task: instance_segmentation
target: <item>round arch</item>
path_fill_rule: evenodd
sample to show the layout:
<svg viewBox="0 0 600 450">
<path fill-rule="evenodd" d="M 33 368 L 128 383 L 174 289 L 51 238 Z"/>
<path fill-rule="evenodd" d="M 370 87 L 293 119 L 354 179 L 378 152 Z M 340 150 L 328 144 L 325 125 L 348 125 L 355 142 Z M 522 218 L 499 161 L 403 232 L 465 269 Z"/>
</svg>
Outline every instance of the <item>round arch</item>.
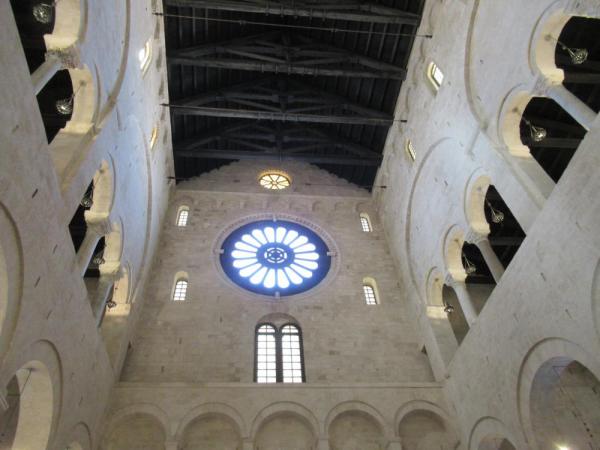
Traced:
<svg viewBox="0 0 600 450">
<path fill-rule="evenodd" d="M 358 412 L 369 416 L 379 427 L 387 440 L 391 439 L 395 434 L 382 414 L 375 408 L 367 403 L 358 401 L 348 401 L 339 404 L 329 411 L 325 419 L 323 433 L 328 436 L 331 425 L 340 415 L 351 412 Z"/>
<path fill-rule="evenodd" d="M 465 219 L 471 229 L 482 236 L 487 236 L 490 232 L 490 227 L 485 215 L 485 210 L 486 194 L 488 189 L 491 184 L 491 178 L 487 175 L 482 173 L 482 169 L 479 169 L 473 173 L 466 187 L 464 207 L 465 209 Z"/>
<path fill-rule="evenodd" d="M 45 448 L 51 442 L 59 422 L 62 400 L 62 369 L 59 355 L 52 342 L 41 340 L 33 344 L 28 348 L 18 354 L 19 358 L 5 365 L 2 369 L 0 386 L 9 386 L 9 394 L 14 394 L 18 410 L 16 422 L 13 429 L 14 437 L 11 449 L 32 448 Z"/>
<path fill-rule="evenodd" d="M 118 423 L 131 416 L 138 415 L 145 415 L 150 416 L 158 421 L 161 425 L 167 438 L 172 434 L 173 427 L 171 426 L 171 422 L 166 412 L 156 405 L 149 403 L 139 403 L 137 404 L 131 405 L 110 413 L 110 420 L 105 425 L 104 430 L 105 430 L 104 434 L 109 434 L 115 428 Z"/>
<path fill-rule="evenodd" d="M 255 440 L 258 432 L 262 425 L 266 423 L 274 417 L 281 414 L 290 414 L 299 417 L 308 426 L 315 438 L 318 438 L 319 425 L 318 421 L 311 411 L 302 405 L 294 402 L 276 402 L 262 409 L 256 416 L 253 421 L 250 432 L 250 436 L 252 440 Z"/>
<path fill-rule="evenodd" d="M 0 229 L 3 231 L 0 234 L 0 359 L 2 359 L 7 352 L 17 321 L 20 309 L 23 286 L 23 257 L 20 237 L 15 223 L 2 203 L 0 203 Z"/>
<path fill-rule="evenodd" d="M 48 35 L 44 37 L 48 50 L 55 50 L 69 47 L 77 43 L 77 41 L 83 41 L 87 27 L 87 15 L 88 9 L 87 0 L 62 0 L 56 3 L 55 8 L 55 25 L 52 34 Z"/>
<path fill-rule="evenodd" d="M 530 52 L 529 58 L 531 67 L 550 81 L 559 84 L 563 82 L 564 78 L 564 71 L 556 66 L 555 56 L 556 44 L 561 32 L 572 16 L 565 11 L 567 0 L 560 0 L 553 3 L 545 10 L 537 22 L 537 26 L 533 31 L 529 48 Z"/>
<path fill-rule="evenodd" d="M 111 157 L 110 162 L 103 160 L 100 164 L 99 168 L 93 176 L 93 204 L 91 208 L 85 212 L 85 218 L 88 223 L 95 223 L 100 222 L 108 218 L 113 207 L 115 199 L 115 174 L 113 161 Z"/>
<path fill-rule="evenodd" d="M 221 403 L 207 403 L 195 407 L 186 413 L 180 422 L 177 430 L 175 434 L 175 438 L 178 442 L 181 440 L 187 427 L 193 422 L 203 417 L 215 415 L 224 417 L 230 421 L 235 427 L 241 437 L 247 437 L 247 428 L 244 420 L 239 412 L 231 406 Z"/>
<path fill-rule="evenodd" d="M 598 379 L 600 379 L 600 361 L 596 358 L 592 357 L 587 351 L 577 344 L 562 338 L 547 338 L 537 343 L 529 350 L 524 358 L 520 368 L 517 389 L 517 397 L 519 417 L 522 428 L 526 439 L 530 444 L 536 442 L 533 427 L 531 413 L 531 395 L 534 381 L 539 370 L 543 365 L 552 360 L 558 358 L 566 358 L 578 362 L 586 368 Z"/>
<path fill-rule="evenodd" d="M 503 422 L 496 418 L 490 416 L 486 416 L 479 419 L 473 427 L 470 433 L 468 443 L 468 450 L 487 450 L 494 447 L 485 447 L 492 442 L 499 441 L 503 439 L 509 442 L 513 447 L 516 450 L 515 444 L 516 440 L 512 437 L 512 433 L 508 429 Z"/>
<path fill-rule="evenodd" d="M 91 433 L 89 427 L 84 422 L 80 422 L 73 427 L 66 440 L 65 450 L 92 450 L 92 446 Z"/>
<path fill-rule="evenodd" d="M 442 293 L 444 283 L 444 279 L 442 274 L 437 267 L 433 267 L 429 272 L 427 276 L 426 283 L 426 294 L 425 298 L 427 306 L 436 306 L 440 307 L 444 306 L 443 298 Z"/>
<path fill-rule="evenodd" d="M 591 292 L 591 306 L 593 314 L 594 327 L 597 335 L 598 339 L 600 339 L 600 260 L 596 266 L 593 277 Z"/>
<path fill-rule="evenodd" d="M 459 281 L 464 281 L 467 277 L 467 275 L 463 265 L 462 258 L 463 247 L 465 240 L 463 231 L 459 226 L 455 225 L 450 227 L 445 236 L 443 247 L 443 254 L 447 272 L 451 275 L 454 280 Z"/>
<path fill-rule="evenodd" d="M 447 428 L 452 431 L 454 430 L 453 424 L 447 412 L 435 403 L 424 400 L 413 400 L 401 406 L 395 415 L 394 422 L 394 430 L 396 433 L 403 419 L 409 414 L 416 411 L 426 411 L 434 414 L 439 417 Z"/>
</svg>

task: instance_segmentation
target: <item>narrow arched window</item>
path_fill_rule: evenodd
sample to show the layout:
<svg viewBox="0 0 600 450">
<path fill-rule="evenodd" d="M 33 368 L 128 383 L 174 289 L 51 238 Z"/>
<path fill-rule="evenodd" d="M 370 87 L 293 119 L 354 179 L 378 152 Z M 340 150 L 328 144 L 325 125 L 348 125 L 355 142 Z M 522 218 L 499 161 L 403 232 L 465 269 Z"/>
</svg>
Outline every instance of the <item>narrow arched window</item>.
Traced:
<svg viewBox="0 0 600 450">
<path fill-rule="evenodd" d="M 152 130 L 150 140 L 150 147 L 151 151 L 155 146 L 158 139 L 159 134 L 159 130 L 158 126 L 155 126 Z"/>
<path fill-rule="evenodd" d="M 444 79 L 444 75 L 440 68 L 439 68 L 435 62 L 431 62 L 428 67 L 427 71 L 427 75 L 435 90 L 439 90 L 442 84 Z"/>
<path fill-rule="evenodd" d="M 284 325 L 281 330 L 282 373 L 282 381 L 285 383 L 302 383 L 304 380 L 303 365 L 301 351 L 300 329 L 293 325 Z"/>
<path fill-rule="evenodd" d="M 256 347 L 255 378 L 257 383 L 273 383 L 277 382 L 277 348 L 276 329 L 271 325 L 264 324 L 256 328 Z"/>
<path fill-rule="evenodd" d="M 360 216 L 361 227 L 363 232 L 367 232 L 368 233 L 373 231 L 371 223 L 370 218 L 367 213 L 361 213 Z"/>
<path fill-rule="evenodd" d="M 413 145 L 410 139 L 408 139 L 405 144 L 405 151 L 412 162 L 416 161 L 416 153 L 414 149 Z"/>
<path fill-rule="evenodd" d="M 187 292 L 188 282 L 189 281 L 180 279 L 176 282 L 173 294 L 173 301 L 184 301 L 186 300 Z"/>
<path fill-rule="evenodd" d="M 379 300 L 376 285 L 374 280 L 370 278 L 365 278 L 363 281 L 363 292 L 366 305 L 379 305 Z"/>
<path fill-rule="evenodd" d="M 152 40 L 150 37 L 146 42 L 143 48 L 139 50 L 138 54 L 138 58 L 142 74 L 145 74 L 149 67 L 152 57 Z"/>
<path fill-rule="evenodd" d="M 180 227 L 186 227 L 188 222 L 189 214 L 189 209 L 185 206 L 180 208 L 177 217 L 177 226 Z"/>
<path fill-rule="evenodd" d="M 292 324 L 287 324 L 278 329 L 272 324 L 261 324 L 256 328 L 255 369 L 255 382 L 260 383 L 301 383 L 305 381 L 302 341 L 301 329 L 297 326 Z"/>
</svg>

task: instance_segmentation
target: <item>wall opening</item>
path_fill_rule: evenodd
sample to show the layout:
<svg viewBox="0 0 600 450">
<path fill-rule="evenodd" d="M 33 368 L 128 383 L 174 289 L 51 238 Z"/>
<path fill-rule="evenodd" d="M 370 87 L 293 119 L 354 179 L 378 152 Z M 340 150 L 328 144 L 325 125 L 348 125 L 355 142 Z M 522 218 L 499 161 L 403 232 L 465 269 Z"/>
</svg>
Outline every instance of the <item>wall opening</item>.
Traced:
<svg viewBox="0 0 600 450">
<path fill-rule="evenodd" d="M 533 430 L 537 445 L 539 449 L 551 449 L 563 447 L 570 450 L 600 448 L 600 382 L 588 369 L 578 362 L 569 358 L 562 357 L 549 360 L 538 369 L 533 381 L 531 396 L 530 410 Z"/>
<path fill-rule="evenodd" d="M 6 399 L 9 407 L 0 417 L 0 448 L 5 450 L 45 449 L 50 436 L 52 425 L 54 403 L 52 384 L 48 370 L 41 362 L 33 361 L 18 370 L 9 382 L 6 388 Z"/>
<path fill-rule="evenodd" d="M 557 41 L 555 57 L 556 66 L 564 71 L 564 86 L 595 112 L 600 112 L 600 47 L 598 43 L 600 39 L 600 19 L 581 17 L 572 17 L 561 32 Z"/>
<path fill-rule="evenodd" d="M 587 131 L 559 105 L 554 100 L 543 97 L 533 97 L 524 110 L 520 124 L 520 132 L 521 142 L 528 147 L 532 156 L 555 183 L 559 181 L 580 144 Z"/>
<path fill-rule="evenodd" d="M 186 427 L 181 440 L 182 449 L 191 450 L 217 449 L 222 450 L 239 450 L 242 446 L 242 439 L 239 431 L 235 423 L 227 416 L 220 414 L 209 414 L 198 418 L 193 421 Z"/>
<path fill-rule="evenodd" d="M 55 25 L 56 13 L 54 3 L 50 1 L 30 0 L 10 0 L 11 5 L 30 73 L 32 73 L 40 66 L 44 63 L 47 49 L 45 44 L 44 35 L 51 34 Z"/>
<path fill-rule="evenodd" d="M 283 412 L 275 415 L 265 421 L 260 427 L 255 438 L 255 450 L 309 450 L 316 447 L 316 437 L 313 432 L 312 428 L 302 416 L 289 412 Z"/>
<path fill-rule="evenodd" d="M 361 411 L 349 411 L 341 414 L 335 418 L 329 427 L 329 439 L 331 450 L 379 450 L 384 449 L 387 444 L 382 428 L 378 421 L 370 415 Z"/>
<path fill-rule="evenodd" d="M 465 317 L 465 315 L 457 296 L 456 293 L 452 287 L 444 285 L 442 291 L 442 295 L 445 311 L 447 314 L 449 322 L 457 343 L 460 345 L 467 334 L 469 330 L 469 325 Z"/>
</svg>

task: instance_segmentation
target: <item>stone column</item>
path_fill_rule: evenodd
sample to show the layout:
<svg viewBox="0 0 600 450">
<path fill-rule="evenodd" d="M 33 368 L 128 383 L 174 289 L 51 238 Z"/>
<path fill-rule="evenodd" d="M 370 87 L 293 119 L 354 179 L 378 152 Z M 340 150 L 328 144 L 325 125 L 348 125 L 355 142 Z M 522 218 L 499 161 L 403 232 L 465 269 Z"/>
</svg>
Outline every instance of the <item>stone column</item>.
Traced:
<svg viewBox="0 0 600 450">
<path fill-rule="evenodd" d="M 86 234 L 84 240 L 77 253 L 77 266 L 82 277 L 84 276 L 91 259 L 92 258 L 96 247 L 101 237 L 110 233 L 111 229 L 111 224 L 107 217 L 102 220 L 94 221 L 88 221 Z"/>
<path fill-rule="evenodd" d="M 471 233 L 467 235 L 466 241 L 476 245 L 480 251 L 496 283 L 498 284 L 505 270 L 503 265 L 494 251 L 487 237 L 476 233 Z"/>
<path fill-rule="evenodd" d="M 88 227 L 86 234 L 82 243 L 77 253 L 76 259 L 77 258 L 76 262 L 78 270 L 82 277 L 84 276 L 90 261 L 93 256 L 96 247 L 102 235 L 95 229 Z"/>
<path fill-rule="evenodd" d="M 458 281 L 452 278 L 449 274 L 446 279 L 446 284 L 453 288 L 455 292 L 461 307 L 466 320 L 470 327 L 474 324 L 477 318 L 477 314 L 471 298 L 464 281 Z"/>
<path fill-rule="evenodd" d="M 118 277 L 110 273 L 101 275 L 95 295 L 91 305 L 97 326 L 100 326 L 106 304 L 110 296 L 115 283 Z"/>
<path fill-rule="evenodd" d="M 44 63 L 31 75 L 34 91 L 37 96 L 41 91 L 50 80 L 62 67 L 62 62 L 56 55 L 52 54 L 48 55 Z"/>
<path fill-rule="evenodd" d="M 79 49 L 72 45 L 71 47 L 63 48 L 59 50 L 52 50 L 46 53 L 46 58 L 44 63 L 31 75 L 33 86 L 36 96 L 57 72 L 62 69 L 71 68 L 69 69 L 78 68 L 82 66 Z"/>
<path fill-rule="evenodd" d="M 246 439 L 243 442 L 242 446 L 242 450 L 254 450 L 254 445 L 252 440 Z"/>
<path fill-rule="evenodd" d="M 402 450 L 402 445 L 400 441 L 399 441 L 393 440 L 395 441 L 390 441 L 386 449 L 387 450 Z"/>
<path fill-rule="evenodd" d="M 567 89 L 561 83 L 560 85 L 554 84 L 549 87 L 547 91 L 547 96 L 555 101 L 587 130 L 590 130 L 597 115 L 593 110 Z"/>
</svg>

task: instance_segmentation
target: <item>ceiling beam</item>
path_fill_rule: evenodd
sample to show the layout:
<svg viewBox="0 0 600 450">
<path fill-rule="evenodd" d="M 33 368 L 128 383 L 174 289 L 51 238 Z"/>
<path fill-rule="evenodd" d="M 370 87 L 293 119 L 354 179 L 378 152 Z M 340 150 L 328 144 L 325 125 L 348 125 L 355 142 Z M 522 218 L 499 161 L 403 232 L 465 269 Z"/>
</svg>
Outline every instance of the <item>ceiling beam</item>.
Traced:
<svg viewBox="0 0 600 450">
<path fill-rule="evenodd" d="M 406 70 L 399 66 L 338 47 L 327 45 L 302 35 L 277 32 L 271 32 L 260 35 L 248 36 L 227 41 L 177 49 L 169 53 L 167 58 L 169 63 L 182 65 L 270 73 L 320 76 L 343 76 L 360 78 L 396 79 L 405 80 Z"/>
<path fill-rule="evenodd" d="M 397 79 L 402 80 L 405 78 L 405 71 L 399 68 L 392 70 L 357 69 L 326 67 L 319 67 L 316 65 L 306 65 L 299 63 L 286 63 L 258 62 L 227 58 L 199 58 L 179 56 L 173 56 L 168 59 L 170 64 L 175 64 L 200 67 L 216 68 L 234 70 L 250 71 L 315 76 L 341 76 L 357 78 Z"/>
<path fill-rule="evenodd" d="M 383 119 L 379 122 L 365 121 L 365 124 L 369 124 L 386 126 L 393 124 L 393 117 L 379 110 L 363 106 L 347 98 L 295 80 L 273 76 L 242 83 L 187 97 L 174 101 L 172 105 L 176 108 L 187 106 L 195 107 L 202 106 L 222 107 L 222 102 L 251 106 L 260 111 L 265 111 L 294 114 L 310 112 L 316 114 L 355 117 L 359 117 Z M 177 108 L 173 111 L 177 114 Z"/>
<path fill-rule="evenodd" d="M 166 4 L 170 6 L 202 8 L 212 10 L 242 12 L 287 16 L 375 23 L 407 25 L 417 25 L 420 19 L 419 15 L 397 9 L 386 7 L 367 1 L 357 1 L 347 0 L 343 2 L 325 1 L 297 0 L 291 1 L 287 0 L 271 0 L 267 2 L 255 0 L 166 0 Z"/>
<path fill-rule="evenodd" d="M 281 112 L 258 111 L 245 109 L 236 109 L 172 105 L 168 105 L 172 113 L 175 114 L 197 116 L 231 118 L 238 118 L 260 120 L 270 120 L 288 122 L 297 122 L 320 123 L 337 124 L 360 125 L 389 126 L 393 124 L 393 120 L 373 117 L 348 116 L 305 114 Z"/>
<path fill-rule="evenodd" d="M 279 123 L 267 122 L 243 121 L 217 128 L 194 138 L 187 139 L 174 145 L 176 151 L 202 151 L 204 146 L 214 144 L 221 141 L 236 145 L 246 145 L 255 148 L 259 145 L 261 149 L 270 150 L 277 153 L 283 151 L 290 153 L 304 152 L 309 148 L 325 150 L 339 149 L 361 157 L 381 159 L 380 153 L 362 145 L 316 127 L 291 124 L 281 127 Z M 280 147 L 274 149 L 272 145 L 277 143 Z"/>
<path fill-rule="evenodd" d="M 290 161 L 302 161 L 310 163 L 356 166 L 379 166 L 381 162 L 381 158 L 367 158 L 337 155 L 323 155 L 291 154 L 280 154 L 273 152 L 258 152 L 238 150 L 202 149 L 204 150 L 186 151 L 179 151 L 175 150 L 174 155 L 178 158 L 220 159 L 229 160 L 267 160 Z"/>
</svg>

